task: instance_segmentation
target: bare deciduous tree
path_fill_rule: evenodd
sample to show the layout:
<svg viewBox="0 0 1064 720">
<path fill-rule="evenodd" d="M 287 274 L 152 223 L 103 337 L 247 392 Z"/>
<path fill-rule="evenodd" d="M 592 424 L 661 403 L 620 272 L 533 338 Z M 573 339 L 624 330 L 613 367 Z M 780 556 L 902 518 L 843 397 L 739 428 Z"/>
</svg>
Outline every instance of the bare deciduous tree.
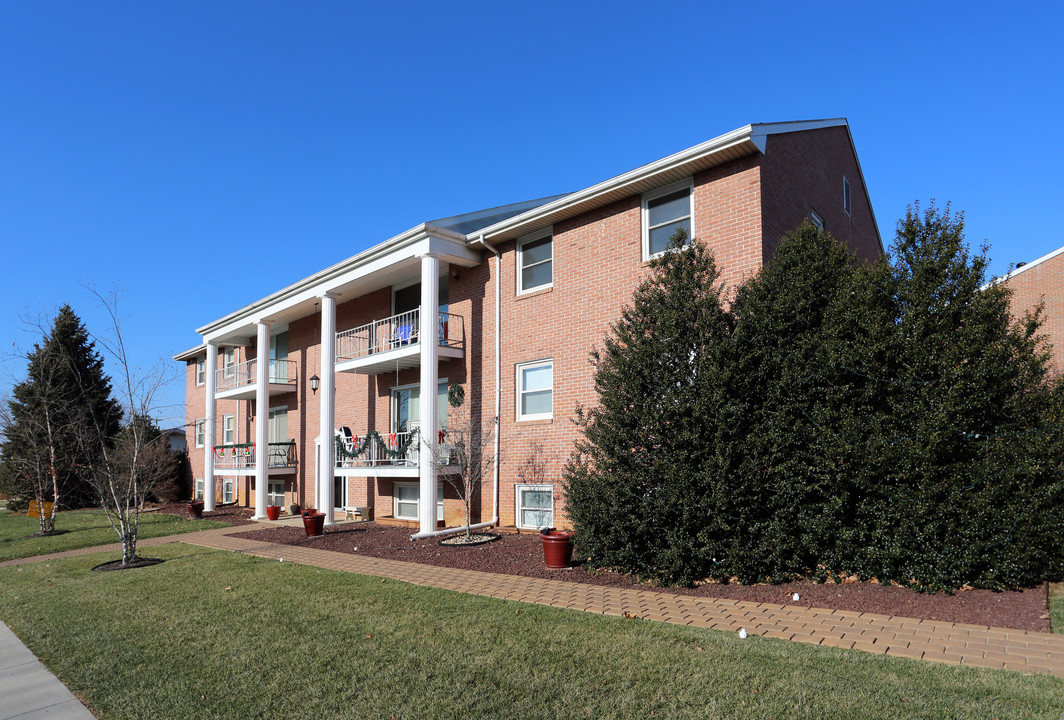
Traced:
<svg viewBox="0 0 1064 720">
<path fill-rule="evenodd" d="M 431 461 L 437 475 L 453 489 L 464 504 L 465 518 L 465 538 L 472 539 L 472 505 L 480 496 L 485 475 L 494 463 L 498 451 L 494 422 L 485 426 L 480 417 L 474 417 L 471 411 L 463 409 L 464 393 L 460 385 L 454 384 L 448 391 L 449 412 L 447 428 L 442 433 Z"/>
<path fill-rule="evenodd" d="M 114 393 L 122 409 L 122 427 L 116 435 L 107 432 L 108 418 L 92 414 L 79 436 L 84 446 L 97 451 L 98 460 L 89 467 L 88 476 L 110 523 L 119 536 L 122 546 L 122 565 L 126 567 L 138 559 L 136 554 L 140 515 L 145 501 L 156 485 L 171 478 L 173 473 L 173 456 L 168 452 L 165 435 L 161 434 L 153 419 L 160 391 L 173 380 L 173 372 L 161 361 L 145 372 L 135 367 L 127 349 L 123 336 L 116 292 L 104 295 L 90 288 L 105 309 L 111 322 L 110 332 L 95 338 L 110 357 L 116 370 Z"/>
</svg>

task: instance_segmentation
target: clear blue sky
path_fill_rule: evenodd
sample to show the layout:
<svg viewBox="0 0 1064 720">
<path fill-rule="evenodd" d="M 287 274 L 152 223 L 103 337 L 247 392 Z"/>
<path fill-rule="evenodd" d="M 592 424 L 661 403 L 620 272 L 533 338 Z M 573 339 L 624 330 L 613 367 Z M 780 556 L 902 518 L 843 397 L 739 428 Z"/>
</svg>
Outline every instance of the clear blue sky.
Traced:
<svg viewBox="0 0 1064 720">
<path fill-rule="evenodd" d="M 965 212 L 971 244 L 989 240 L 995 275 L 1064 244 L 1059 221 L 1064 144 L 1061 131 L 1064 10 L 1059 3 L 970 4 L 961 15 L 946 3 L 759 3 L 536 3 L 50 2 L 0 2 L 0 241 L 5 269 L 0 287 L 1 395 L 24 369 L 6 356 L 33 343 L 16 317 L 70 303 L 95 333 L 104 329 L 104 317 L 82 283 L 124 288 L 125 332 L 142 365 L 198 344 L 195 328 L 423 221 L 581 188 L 749 123 L 844 116 L 849 119 L 881 231 L 888 242 L 908 202 L 935 198 Z M 167 397 L 182 418 L 183 385 L 177 384 Z"/>
</svg>

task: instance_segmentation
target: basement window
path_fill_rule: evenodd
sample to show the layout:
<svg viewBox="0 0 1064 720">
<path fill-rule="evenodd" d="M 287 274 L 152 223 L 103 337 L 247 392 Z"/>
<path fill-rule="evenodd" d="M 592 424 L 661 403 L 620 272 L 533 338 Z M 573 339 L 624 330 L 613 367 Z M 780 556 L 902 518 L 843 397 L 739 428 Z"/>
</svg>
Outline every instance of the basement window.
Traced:
<svg viewBox="0 0 1064 720">
<path fill-rule="evenodd" d="M 516 495 L 517 506 L 516 511 L 516 523 L 519 528 L 535 530 L 553 526 L 553 489 L 552 485 L 536 484 L 518 484 Z"/>
</svg>

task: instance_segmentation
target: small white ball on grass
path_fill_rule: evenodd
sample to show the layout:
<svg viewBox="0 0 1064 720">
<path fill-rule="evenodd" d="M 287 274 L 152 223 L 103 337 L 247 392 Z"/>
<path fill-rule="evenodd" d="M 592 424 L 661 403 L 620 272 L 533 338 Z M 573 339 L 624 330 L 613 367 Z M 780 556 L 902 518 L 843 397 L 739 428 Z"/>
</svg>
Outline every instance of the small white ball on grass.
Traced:
<svg viewBox="0 0 1064 720">
<path fill-rule="evenodd" d="M 283 563 L 283 557 L 281 557 L 280 556 L 279 561 Z"/>
<path fill-rule="evenodd" d="M 746 629 L 745 628 L 741 628 L 738 633 L 738 634 L 741 639 L 745 639 L 748 637 L 748 633 Z"/>
</svg>

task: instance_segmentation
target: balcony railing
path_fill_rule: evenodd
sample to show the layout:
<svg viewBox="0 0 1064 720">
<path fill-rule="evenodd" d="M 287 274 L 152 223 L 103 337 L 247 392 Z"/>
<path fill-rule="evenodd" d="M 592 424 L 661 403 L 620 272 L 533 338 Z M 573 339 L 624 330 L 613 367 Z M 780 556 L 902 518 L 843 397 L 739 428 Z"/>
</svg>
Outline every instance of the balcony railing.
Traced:
<svg viewBox="0 0 1064 720">
<path fill-rule="evenodd" d="M 418 344 L 421 338 L 420 308 L 375 321 L 353 329 L 336 333 L 336 352 L 337 360 L 352 360 L 403 347 Z M 464 347 L 464 317 L 449 313 L 438 313 L 437 328 L 437 341 L 441 347 Z"/>
<path fill-rule="evenodd" d="M 371 432 L 367 435 L 357 436 L 336 435 L 336 468 L 377 467 L 418 467 L 419 451 L 419 444 L 416 432 L 384 433 Z"/>
<path fill-rule="evenodd" d="M 252 469 L 256 467 L 256 449 L 254 443 L 239 443 L 218 445 L 214 446 L 215 467 L 226 469 Z M 280 468 L 295 467 L 297 461 L 296 444 L 293 440 L 285 442 L 272 442 L 268 444 L 268 468 Z"/>
<path fill-rule="evenodd" d="M 243 362 L 231 365 L 216 370 L 216 388 L 218 392 L 254 385 L 256 381 L 257 365 L 257 358 Z M 289 360 L 270 360 L 268 384 L 295 384 L 297 379 L 295 361 Z"/>
</svg>

